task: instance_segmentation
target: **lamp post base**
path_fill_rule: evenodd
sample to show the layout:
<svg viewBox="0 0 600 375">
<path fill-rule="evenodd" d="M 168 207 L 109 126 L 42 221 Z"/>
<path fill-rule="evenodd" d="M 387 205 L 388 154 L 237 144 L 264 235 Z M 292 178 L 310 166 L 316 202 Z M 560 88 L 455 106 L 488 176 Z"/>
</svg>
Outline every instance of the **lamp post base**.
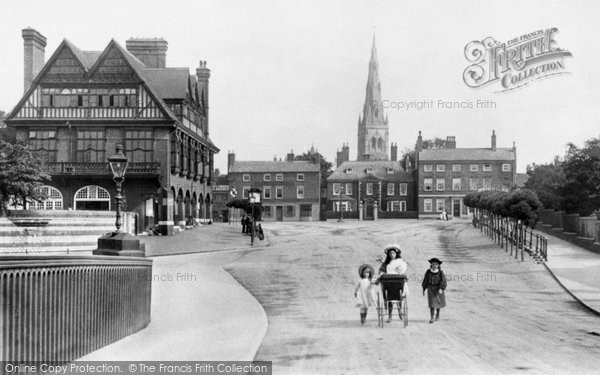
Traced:
<svg viewBox="0 0 600 375">
<path fill-rule="evenodd" d="M 102 236 L 98 240 L 98 248 L 93 251 L 93 255 L 127 256 L 136 257 L 145 257 L 145 245 L 140 243 L 139 239 L 127 233 L 117 232 L 113 232 Z"/>
</svg>

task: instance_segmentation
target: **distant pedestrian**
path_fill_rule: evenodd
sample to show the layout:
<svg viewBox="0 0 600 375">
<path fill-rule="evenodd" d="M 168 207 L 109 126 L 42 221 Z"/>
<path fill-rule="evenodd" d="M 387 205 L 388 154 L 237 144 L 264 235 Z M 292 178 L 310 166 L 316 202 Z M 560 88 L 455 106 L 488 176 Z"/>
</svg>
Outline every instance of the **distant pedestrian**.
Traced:
<svg viewBox="0 0 600 375">
<path fill-rule="evenodd" d="M 364 264 L 360 266 L 358 271 L 360 279 L 355 289 L 354 295 L 356 300 L 356 306 L 360 308 L 360 316 L 361 324 L 365 323 L 368 310 L 368 307 L 376 306 L 376 292 L 375 292 L 373 276 L 374 276 L 374 271 L 373 267 L 367 264 Z"/>
<path fill-rule="evenodd" d="M 250 235 L 252 234 L 252 227 L 254 224 L 254 223 L 250 215 L 249 214 L 246 218 L 246 233 Z"/>
<path fill-rule="evenodd" d="M 445 275 L 441 269 L 441 265 L 443 262 L 437 258 L 431 258 L 429 261 L 430 267 L 425 273 L 422 285 L 423 289 L 423 294 L 424 296 L 427 289 L 428 302 L 430 310 L 430 319 L 429 323 L 434 323 L 434 312 L 435 314 L 435 320 L 439 320 L 440 313 L 440 309 L 446 307 L 445 290 L 447 286 L 447 281 Z"/>
<path fill-rule="evenodd" d="M 246 214 L 242 215 L 242 217 L 240 221 L 241 223 L 242 229 L 242 233 L 245 234 L 246 232 L 246 215 L 244 215 Z"/>
</svg>

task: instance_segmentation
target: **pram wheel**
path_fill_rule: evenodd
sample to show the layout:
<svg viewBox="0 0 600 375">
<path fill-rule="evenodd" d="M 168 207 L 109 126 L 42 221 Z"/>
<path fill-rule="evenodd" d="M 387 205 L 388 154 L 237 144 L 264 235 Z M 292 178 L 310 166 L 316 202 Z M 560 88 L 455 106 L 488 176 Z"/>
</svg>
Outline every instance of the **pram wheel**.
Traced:
<svg viewBox="0 0 600 375">
<path fill-rule="evenodd" d="M 405 275 L 387 275 L 382 275 L 379 280 L 381 285 L 382 293 L 381 292 L 382 298 L 378 292 L 378 299 L 377 303 L 379 326 L 383 327 L 385 318 L 389 317 L 388 322 L 390 321 L 393 314 L 394 309 L 397 309 L 399 317 L 405 328 L 408 324 L 408 314 L 407 299 L 404 294 L 405 290 L 404 286 L 407 280 Z"/>
</svg>

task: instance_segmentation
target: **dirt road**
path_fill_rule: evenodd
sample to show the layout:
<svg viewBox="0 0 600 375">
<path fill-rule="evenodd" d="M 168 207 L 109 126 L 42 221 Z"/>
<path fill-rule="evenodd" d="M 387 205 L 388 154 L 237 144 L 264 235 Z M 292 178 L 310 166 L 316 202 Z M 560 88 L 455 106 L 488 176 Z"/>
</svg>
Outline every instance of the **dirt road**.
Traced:
<svg viewBox="0 0 600 375">
<path fill-rule="evenodd" d="M 444 222 L 434 221 L 392 221 L 371 222 L 280 223 L 264 225 L 272 245 L 268 249 L 248 252 L 224 267 L 257 298 L 267 312 L 270 327 L 255 359 L 273 361 L 275 374 L 344 374 L 433 373 L 437 374 L 506 373 L 598 373 L 600 353 L 600 337 L 592 333 L 600 331 L 600 318 L 581 308 L 556 282 L 541 265 L 528 258 L 523 263 L 515 260 L 463 221 Z M 406 328 L 396 319 L 382 329 L 377 327 L 376 312 L 370 309 L 367 324 L 360 326 L 358 309 L 354 307 L 353 290 L 358 280 L 357 267 L 365 262 L 376 266 L 376 258 L 383 255 L 382 248 L 391 241 L 401 244 L 403 256 L 409 264 L 410 292 L 408 299 L 410 324 Z M 443 268 L 449 279 L 447 294 L 448 307 L 442 310 L 441 321 L 429 325 L 427 299 L 421 295 L 420 282 L 432 255 L 444 260 Z"/>
</svg>

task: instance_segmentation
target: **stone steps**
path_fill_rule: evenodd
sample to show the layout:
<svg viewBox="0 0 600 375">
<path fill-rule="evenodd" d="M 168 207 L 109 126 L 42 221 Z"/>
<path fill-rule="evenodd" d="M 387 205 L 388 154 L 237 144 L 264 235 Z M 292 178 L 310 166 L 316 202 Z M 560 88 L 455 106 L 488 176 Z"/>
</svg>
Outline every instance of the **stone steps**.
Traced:
<svg viewBox="0 0 600 375">
<path fill-rule="evenodd" d="M 87 211 L 83 212 L 67 211 L 13 211 L 8 218 L 0 218 L 0 254 L 6 255 L 41 254 L 51 253 L 56 254 L 64 254 L 74 252 L 90 251 L 97 248 L 98 237 L 115 230 L 115 220 L 114 213 L 108 212 L 93 212 Z"/>
</svg>

